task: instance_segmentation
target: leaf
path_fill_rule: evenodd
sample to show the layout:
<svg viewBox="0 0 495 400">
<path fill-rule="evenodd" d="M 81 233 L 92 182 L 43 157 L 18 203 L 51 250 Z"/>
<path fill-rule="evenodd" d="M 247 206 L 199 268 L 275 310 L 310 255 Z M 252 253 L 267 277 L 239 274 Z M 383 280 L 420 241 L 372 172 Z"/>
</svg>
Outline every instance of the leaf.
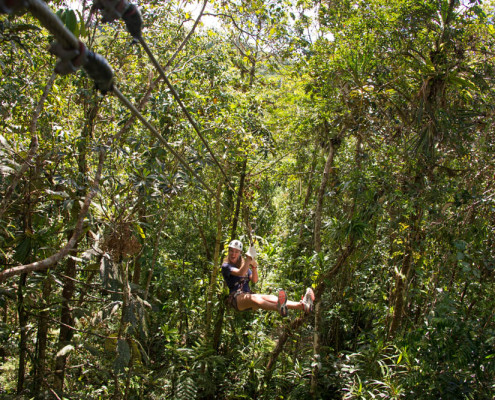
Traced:
<svg viewBox="0 0 495 400">
<path fill-rule="evenodd" d="M 87 32 L 85 24 L 84 19 L 80 11 L 77 11 L 79 18 L 79 36 L 83 37 L 87 35 Z"/>
<path fill-rule="evenodd" d="M 141 238 L 145 239 L 146 237 L 146 236 L 143 229 L 142 228 L 139 224 L 137 224 L 135 225 L 137 230 L 141 237 Z"/>
<path fill-rule="evenodd" d="M 77 36 L 78 26 L 77 19 L 74 11 L 72 10 L 68 10 L 65 15 L 65 24 L 70 31 Z"/>
<path fill-rule="evenodd" d="M 24 263 L 30 253 L 32 248 L 32 244 L 31 239 L 29 236 L 24 236 L 23 239 L 15 249 L 14 259 L 20 262 L 20 263 Z"/>
<path fill-rule="evenodd" d="M 66 192 L 62 191 L 53 191 L 49 189 L 46 189 L 46 193 L 54 200 L 62 200 L 66 199 L 70 197 Z"/>
</svg>

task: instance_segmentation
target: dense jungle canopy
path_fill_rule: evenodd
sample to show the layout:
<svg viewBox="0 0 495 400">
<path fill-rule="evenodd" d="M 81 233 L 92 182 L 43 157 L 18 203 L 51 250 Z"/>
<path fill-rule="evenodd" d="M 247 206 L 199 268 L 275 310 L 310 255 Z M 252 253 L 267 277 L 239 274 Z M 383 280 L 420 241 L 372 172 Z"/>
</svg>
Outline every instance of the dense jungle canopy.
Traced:
<svg viewBox="0 0 495 400">
<path fill-rule="evenodd" d="M 106 23 L 90 1 L 48 1 L 47 6 L 88 49 L 102 57 L 114 71 L 113 89 L 103 94 L 84 67 L 64 75 L 54 73 L 54 68 L 71 68 L 74 54 L 60 64 L 48 48 L 57 36 L 30 11 L 35 0 L 13 2 L 20 9 L 0 15 L 0 399 L 493 399 L 495 395 L 495 164 L 495 32 L 493 2 L 477 0 L 282 0 L 138 1 L 144 41 L 162 68 L 161 75 L 139 40 L 133 40 L 121 18 Z M 255 238 L 260 278 L 253 291 L 276 294 L 282 288 L 297 301 L 311 285 L 316 295 L 314 314 L 291 311 L 286 319 L 270 311 L 236 312 L 225 303 L 228 291 L 219 272 L 229 242 L 236 237 L 246 245 Z M 118 91 L 136 110 L 132 111 L 118 95 Z M 2 12 L 13 3 L 1 0 Z"/>
</svg>

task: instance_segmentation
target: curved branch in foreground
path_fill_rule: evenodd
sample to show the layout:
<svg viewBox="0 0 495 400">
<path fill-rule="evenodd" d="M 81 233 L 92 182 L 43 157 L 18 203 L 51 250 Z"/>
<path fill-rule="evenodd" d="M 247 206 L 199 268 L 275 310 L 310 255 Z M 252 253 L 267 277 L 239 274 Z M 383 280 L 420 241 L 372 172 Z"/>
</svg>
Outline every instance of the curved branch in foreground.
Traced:
<svg viewBox="0 0 495 400">
<path fill-rule="evenodd" d="M 88 212 L 91 202 L 97 191 L 101 177 L 105 155 L 105 151 L 101 149 L 99 157 L 99 163 L 96 175 L 90 190 L 87 194 L 72 236 L 64 248 L 57 253 L 41 261 L 35 262 L 30 264 L 18 266 L 0 272 L 0 283 L 11 277 L 30 272 L 42 270 L 48 268 L 56 263 L 63 258 L 68 255 L 78 241 L 83 232 L 84 220 Z"/>
<path fill-rule="evenodd" d="M 263 380 L 266 383 L 270 381 L 278 357 L 282 351 L 287 341 L 294 331 L 300 328 L 305 321 L 311 317 L 308 315 L 304 315 L 293 320 L 289 325 L 285 326 L 283 331 L 280 335 L 276 345 L 270 356 L 270 358 L 266 366 Z M 321 276 L 320 281 L 315 290 L 315 302 L 320 301 L 321 297 L 327 286 L 326 281 L 336 275 L 341 269 L 355 248 L 352 238 L 345 248 L 341 252 L 332 269 Z"/>
<path fill-rule="evenodd" d="M 283 331 L 280 335 L 276 345 L 271 354 L 268 362 L 265 369 L 264 377 L 263 379 L 265 383 L 269 382 L 272 376 L 275 365 L 277 360 L 285 345 L 285 344 L 294 331 L 300 328 L 304 321 L 308 320 L 308 315 L 304 315 L 293 320 L 289 325 L 285 326 Z"/>
</svg>

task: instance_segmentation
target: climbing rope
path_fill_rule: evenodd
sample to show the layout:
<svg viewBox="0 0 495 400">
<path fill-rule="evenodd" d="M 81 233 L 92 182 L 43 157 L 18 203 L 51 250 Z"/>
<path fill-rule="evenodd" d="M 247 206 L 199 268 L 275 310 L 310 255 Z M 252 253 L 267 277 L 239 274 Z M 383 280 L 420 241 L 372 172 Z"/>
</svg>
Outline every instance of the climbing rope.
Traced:
<svg viewBox="0 0 495 400">
<path fill-rule="evenodd" d="M 137 109 L 120 91 L 114 83 L 114 74 L 112 69 L 105 59 L 101 56 L 88 50 L 84 44 L 73 35 L 47 5 L 40 0 L 27 0 L 23 1 L 9 0 L 0 0 L 0 12 L 7 13 L 16 12 L 24 7 L 28 7 L 33 16 L 39 20 L 41 24 L 55 36 L 56 40 L 51 46 L 49 50 L 59 58 L 55 68 L 56 72 L 64 75 L 73 72 L 82 67 L 94 81 L 96 88 L 104 94 L 110 91 L 117 97 L 122 104 L 128 108 L 165 147 L 201 184 L 205 189 L 215 196 L 215 192 L 201 179 L 183 158 L 177 152 L 144 117 Z M 138 23 L 140 32 L 140 15 L 136 7 L 127 6 L 122 15 L 127 17 L 126 24 L 135 35 Z M 104 15 L 107 19 L 112 15 L 121 15 L 108 13 Z M 123 0 L 118 0 L 117 2 L 113 1 L 114 5 L 119 5 Z M 100 3 L 106 3 L 109 1 L 101 0 Z"/>
</svg>

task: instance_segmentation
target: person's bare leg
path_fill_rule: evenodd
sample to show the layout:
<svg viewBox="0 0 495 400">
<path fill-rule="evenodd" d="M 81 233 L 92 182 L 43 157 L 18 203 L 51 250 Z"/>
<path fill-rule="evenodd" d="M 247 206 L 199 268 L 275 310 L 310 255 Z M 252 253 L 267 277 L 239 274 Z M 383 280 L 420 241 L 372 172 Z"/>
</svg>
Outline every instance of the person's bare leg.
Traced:
<svg viewBox="0 0 495 400">
<path fill-rule="evenodd" d="M 243 293 L 237 296 L 237 306 L 240 311 L 250 308 L 255 309 L 259 309 L 259 308 L 270 311 L 278 311 L 277 306 L 278 301 L 278 297 L 273 295 L 253 294 L 247 293 Z M 304 305 L 301 302 L 287 301 L 286 305 L 288 309 L 303 310 Z"/>
<path fill-rule="evenodd" d="M 269 302 L 274 303 L 276 304 L 278 301 L 278 297 L 274 295 L 259 294 L 258 296 L 260 296 L 265 300 Z"/>
<path fill-rule="evenodd" d="M 262 309 L 270 311 L 277 311 L 277 300 L 275 296 L 275 303 L 262 297 L 263 295 L 247 293 L 242 293 L 237 296 L 237 306 L 240 311 L 252 308 L 253 310 Z"/>
<path fill-rule="evenodd" d="M 298 302 L 290 301 L 288 300 L 286 304 L 289 309 L 296 309 L 303 310 L 304 308 L 302 302 Z M 270 302 L 277 304 L 278 299 L 277 296 L 271 295 L 265 295 L 261 294 L 258 296 L 260 296 L 267 301 Z"/>
<path fill-rule="evenodd" d="M 302 310 L 304 309 L 304 305 L 301 302 L 287 301 L 287 304 L 286 304 L 289 309 Z"/>
</svg>

